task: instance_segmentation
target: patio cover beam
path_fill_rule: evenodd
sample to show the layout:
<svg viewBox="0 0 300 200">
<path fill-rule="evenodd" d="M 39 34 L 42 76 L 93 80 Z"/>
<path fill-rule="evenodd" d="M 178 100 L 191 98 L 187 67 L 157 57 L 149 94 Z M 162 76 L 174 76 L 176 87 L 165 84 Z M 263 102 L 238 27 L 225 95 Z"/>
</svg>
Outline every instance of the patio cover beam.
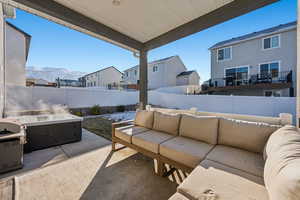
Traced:
<svg viewBox="0 0 300 200">
<path fill-rule="evenodd" d="M 109 27 L 103 24 L 81 14 L 75 11 L 52 0 L 16 0 L 10 1 L 10 0 L 6 3 L 15 2 L 24 6 L 38 11 L 68 23 L 82 28 L 95 34 L 101 36 L 105 40 L 112 43 L 116 44 L 123 47 L 133 51 L 138 51 L 143 48 L 143 43 L 140 42 L 132 38 Z M 15 6 L 14 4 L 11 6 Z M 36 14 L 38 13 L 33 13 Z"/>
<path fill-rule="evenodd" d="M 185 37 L 203 30 L 231 19 L 240 16 L 249 12 L 265 6 L 272 3 L 279 1 L 277 0 L 234 0 L 234 1 L 219 8 L 207 14 L 193 20 L 176 28 L 153 39 L 145 43 L 144 44 L 146 49 L 149 50 L 156 48 Z"/>
</svg>

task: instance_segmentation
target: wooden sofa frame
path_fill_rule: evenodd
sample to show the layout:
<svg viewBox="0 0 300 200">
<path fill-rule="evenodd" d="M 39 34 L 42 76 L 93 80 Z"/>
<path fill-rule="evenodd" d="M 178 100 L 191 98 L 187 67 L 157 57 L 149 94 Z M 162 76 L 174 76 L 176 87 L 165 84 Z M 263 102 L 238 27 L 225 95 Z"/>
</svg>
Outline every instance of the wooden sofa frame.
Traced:
<svg viewBox="0 0 300 200">
<path fill-rule="evenodd" d="M 167 170 L 166 172 L 165 164 L 169 164 L 172 171 L 174 168 L 183 170 L 184 171 L 189 173 L 194 169 L 190 167 L 165 157 L 159 154 L 154 153 L 138 146 L 127 142 L 115 136 L 115 129 L 120 127 L 127 126 L 133 124 L 134 120 L 130 120 L 128 121 L 124 121 L 113 123 L 112 124 L 112 151 L 116 151 L 122 149 L 122 148 L 116 149 L 116 144 L 118 143 L 135 150 L 140 153 L 157 161 L 157 171 L 154 172 L 159 176 L 167 176 L 168 172 Z"/>
</svg>

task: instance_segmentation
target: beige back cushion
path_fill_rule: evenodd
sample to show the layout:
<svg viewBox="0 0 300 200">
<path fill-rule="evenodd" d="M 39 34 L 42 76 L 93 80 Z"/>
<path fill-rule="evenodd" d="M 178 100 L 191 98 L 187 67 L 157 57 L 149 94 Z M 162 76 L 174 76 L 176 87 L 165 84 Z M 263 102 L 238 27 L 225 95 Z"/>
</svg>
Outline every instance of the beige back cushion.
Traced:
<svg viewBox="0 0 300 200">
<path fill-rule="evenodd" d="M 269 194 L 270 200 L 300 200 L 300 134 L 296 127 L 290 126 L 286 126 L 276 131 L 276 132 L 271 135 L 267 143 L 266 148 L 267 159 L 265 164 L 264 177 L 265 184 Z"/>
<path fill-rule="evenodd" d="M 179 135 L 182 136 L 205 142 L 211 144 L 217 144 L 218 128 L 218 124 L 219 120 L 217 117 L 209 116 L 198 116 L 186 115 L 182 115 L 181 121 L 180 122 Z"/>
<path fill-rule="evenodd" d="M 276 125 L 282 125 L 281 119 L 278 117 L 267 117 L 263 116 L 247 115 L 235 114 L 227 113 L 223 113 L 205 112 L 196 112 L 197 115 L 202 116 L 215 116 L 220 117 L 233 119 L 246 121 L 255 122 L 266 123 Z"/>
<path fill-rule="evenodd" d="M 154 112 L 152 111 L 141 110 L 137 110 L 134 123 L 135 123 L 135 125 L 144 127 L 150 129 L 152 129 L 153 125 L 154 116 Z"/>
<path fill-rule="evenodd" d="M 238 120 L 230 119 L 220 118 L 219 125 L 219 129 L 218 144 L 226 145 L 234 147 L 257 153 L 262 153 L 265 145 L 270 135 L 277 130 L 281 126 L 275 125 L 271 125 L 262 123 L 242 121 Z"/>
<path fill-rule="evenodd" d="M 193 110 L 185 110 L 175 109 L 159 108 L 151 108 L 152 111 L 156 111 L 162 113 L 177 114 L 193 114 L 193 115 L 197 112 Z"/>
<path fill-rule="evenodd" d="M 159 131 L 167 133 L 174 135 L 178 135 L 178 130 L 180 118 L 180 115 L 176 114 L 171 114 L 156 112 L 154 112 L 154 120 L 153 129 Z"/>
</svg>

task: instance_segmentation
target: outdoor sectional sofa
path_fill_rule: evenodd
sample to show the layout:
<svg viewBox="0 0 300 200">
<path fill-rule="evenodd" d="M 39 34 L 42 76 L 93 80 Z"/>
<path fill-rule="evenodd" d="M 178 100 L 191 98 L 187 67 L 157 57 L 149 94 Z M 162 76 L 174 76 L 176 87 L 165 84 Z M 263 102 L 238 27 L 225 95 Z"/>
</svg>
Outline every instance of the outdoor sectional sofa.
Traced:
<svg viewBox="0 0 300 200">
<path fill-rule="evenodd" d="M 178 187 L 177 191 L 169 200 L 186 200 L 190 199 L 201 200 L 294 200 L 300 199 L 300 135 L 296 127 L 287 125 L 278 118 L 255 117 L 234 115 L 215 113 L 204 113 L 193 111 L 164 110 L 164 112 L 152 111 L 137 111 L 136 117 L 132 125 L 130 121 L 113 124 L 112 139 L 112 149 L 116 151 L 116 143 L 123 144 L 157 160 L 158 166 L 157 174 L 163 175 L 165 171 L 164 163 L 191 173 Z"/>
</svg>

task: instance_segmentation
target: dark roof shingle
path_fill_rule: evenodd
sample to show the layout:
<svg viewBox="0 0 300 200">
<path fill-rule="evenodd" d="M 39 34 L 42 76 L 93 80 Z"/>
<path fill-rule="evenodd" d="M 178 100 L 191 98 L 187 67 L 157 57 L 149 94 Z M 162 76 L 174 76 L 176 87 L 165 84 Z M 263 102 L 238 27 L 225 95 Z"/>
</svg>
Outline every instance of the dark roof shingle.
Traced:
<svg viewBox="0 0 300 200">
<path fill-rule="evenodd" d="M 182 76 L 184 76 L 192 74 L 192 73 L 196 71 L 193 70 L 191 71 L 187 71 L 181 72 L 181 73 L 177 75 L 177 77 Z"/>
</svg>

